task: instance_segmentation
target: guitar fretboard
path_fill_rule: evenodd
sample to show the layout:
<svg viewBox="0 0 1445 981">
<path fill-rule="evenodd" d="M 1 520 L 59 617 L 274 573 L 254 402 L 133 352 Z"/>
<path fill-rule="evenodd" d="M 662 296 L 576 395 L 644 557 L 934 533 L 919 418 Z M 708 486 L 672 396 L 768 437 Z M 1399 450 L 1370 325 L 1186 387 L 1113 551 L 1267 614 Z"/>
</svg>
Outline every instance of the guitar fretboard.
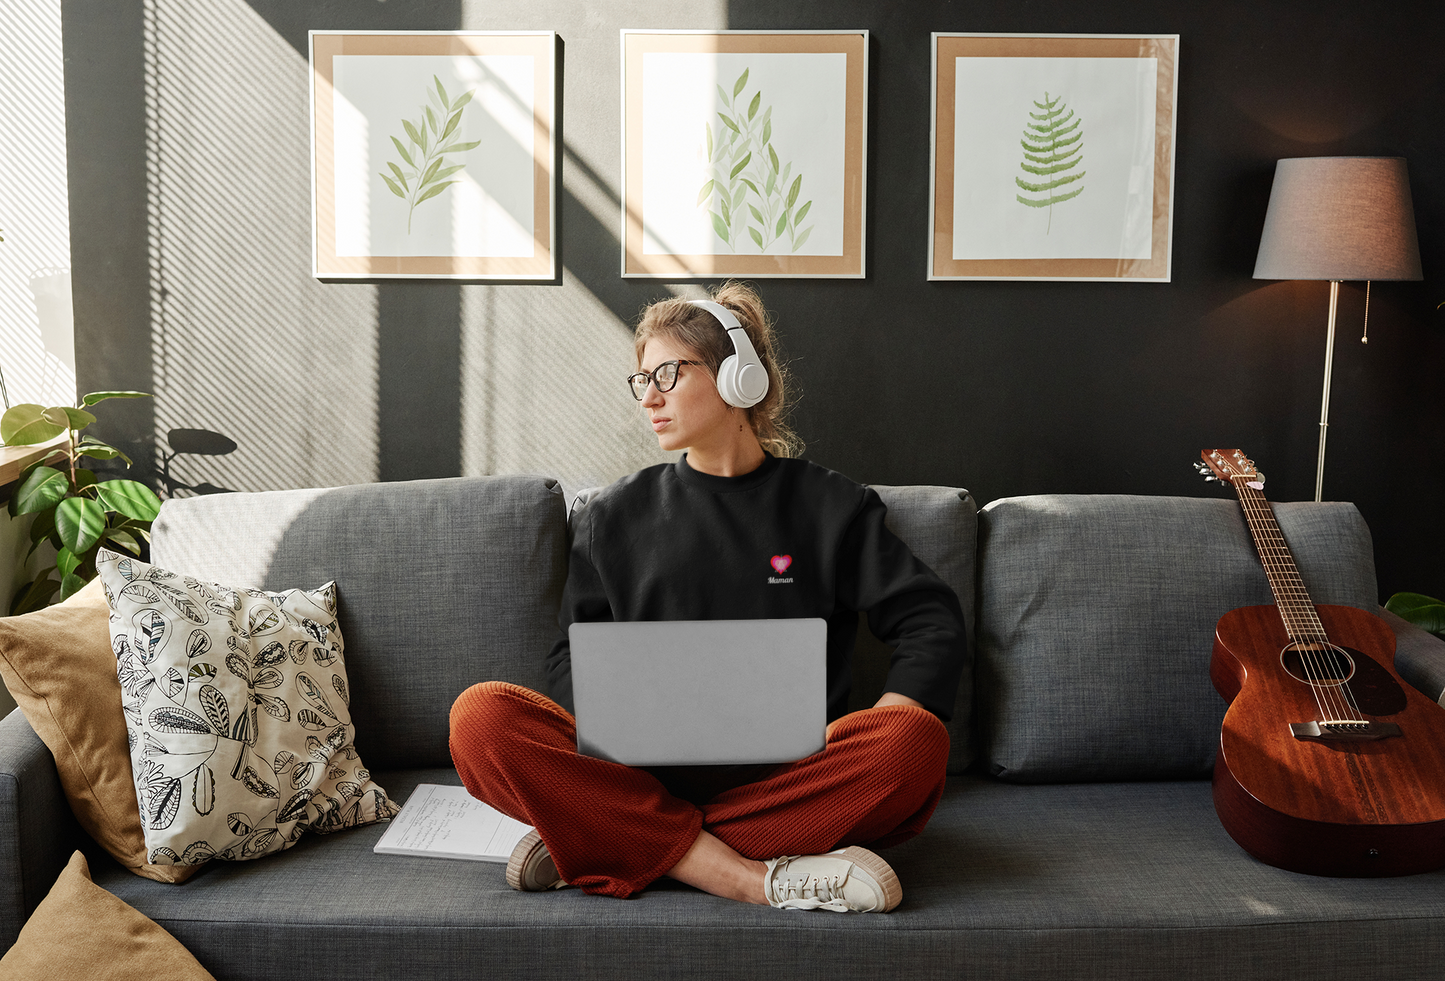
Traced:
<svg viewBox="0 0 1445 981">
<path fill-rule="evenodd" d="M 1238 496 L 1288 635 L 1295 643 L 1326 643 L 1328 639 L 1268 502 L 1259 488 L 1250 486 L 1247 476 L 1235 476 L 1230 479 Z"/>
</svg>

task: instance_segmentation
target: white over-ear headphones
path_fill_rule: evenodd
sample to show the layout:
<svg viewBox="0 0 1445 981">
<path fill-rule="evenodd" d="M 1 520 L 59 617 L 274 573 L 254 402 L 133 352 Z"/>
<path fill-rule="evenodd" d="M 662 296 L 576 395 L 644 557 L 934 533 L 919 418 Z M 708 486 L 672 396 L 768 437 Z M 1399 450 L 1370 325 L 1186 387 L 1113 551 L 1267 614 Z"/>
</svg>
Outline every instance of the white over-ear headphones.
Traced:
<svg viewBox="0 0 1445 981">
<path fill-rule="evenodd" d="M 707 300 L 691 300 L 690 303 L 711 313 L 725 329 L 732 341 L 735 353 L 724 360 L 717 373 L 717 387 L 720 395 L 727 404 L 740 408 L 749 408 L 762 400 L 769 392 L 769 378 L 748 335 L 734 314 L 718 302 Z"/>
</svg>

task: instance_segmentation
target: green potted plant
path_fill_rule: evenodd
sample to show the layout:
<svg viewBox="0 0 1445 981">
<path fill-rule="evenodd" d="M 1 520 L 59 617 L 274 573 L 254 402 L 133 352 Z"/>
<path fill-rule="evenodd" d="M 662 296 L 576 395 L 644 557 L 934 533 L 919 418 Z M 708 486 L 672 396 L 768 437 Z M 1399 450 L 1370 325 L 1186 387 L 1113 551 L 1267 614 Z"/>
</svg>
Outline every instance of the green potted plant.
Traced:
<svg viewBox="0 0 1445 981">
<path fill-rule="evenodd" d="M 120 450 L 81 432 L 97 420 L 88 409 L 106 399 L 150 397 L 146 392 L 117 391 L 86 394 L 77 407 L 19 404 L 0 415 L 0 443 L 13 446 L 42 444 L 68 433 L 67 442 L 56 450 L 62 458 L 38 462 L 23 471 L 8 506 L 11 516 L 34 514 L 27 560 L 48 540 L 56 550 L 56 562 L 19 587 L 8 609 L 13 616 L 45 607 L 57 593 L 63 601 L 95 577 L 95 553 L 103 546 L 140 556 L 161 503 L 154 491 L 137 481 L 125 479 L 100 480 L 93 471 L 82 466 L 82 459 L 132 461 Z"/>
</svg>

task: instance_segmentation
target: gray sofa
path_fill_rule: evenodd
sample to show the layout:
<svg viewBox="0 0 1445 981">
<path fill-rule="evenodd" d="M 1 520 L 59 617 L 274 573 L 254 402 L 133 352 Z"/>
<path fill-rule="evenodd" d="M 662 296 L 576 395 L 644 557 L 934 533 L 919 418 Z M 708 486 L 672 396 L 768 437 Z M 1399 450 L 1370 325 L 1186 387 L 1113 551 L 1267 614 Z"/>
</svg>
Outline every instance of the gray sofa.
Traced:
<svg viewBox="0 0 1445 981">
<path fill-rule="evenodd" d="M 17 710 L 0 723 L 0 949 L 8 947 L 75 847 L 86 847 L 96 881 L 167 928 L 221 981 L 233 979 L 769 977 L 1008 978 L 1435 978 L 1445 962 L 1445 871 L 1395 879 L 1333 880 L 1280 871 L 1249 858 L 1219 826 L 1208 782 L 1224 704 L 1211 688 L 1208 670 L 1214 622 L 1233 607 L 1271 602 L 1266 583 L 1232 499 L 1044 496 L 998 500 L 979 512 L 965 490 L 879 486 L 895 530 L 959 592 L 977 643 L 954 721 L 950 787 L 924 835 L 885 852 L 905 887 L 902 907 L 886 917 L 787 912 L 726 902 L 664 880 L 632 900 L 509 890 L 500 865 L 373 855 L 382 825 L 303 839 L 291 850 L 256 862 L 213 863 L 184 885 L 162 885 L 125 872 L 79 832 L 59 788 L 52 758 Z M 154 562 L 205 580 L 278 589 L 338 580 L 358 749 L 382 786 L 401 802 L 419 782 L 458 783 L 446 749 L 448 706 L 468 684 L 493 677 L 538 687 L 567 565 L 567 523 L 561 487 L 545 477 L 494 477 L 198 498 L 167 503 L 155 525 Z M 1316 602 L 1378 609 L 1369 532 L 1351 504 L 1288 504 L 1276 512 Z M 1434 698 L 1445 688 L 1445 644 L 1397 620 L 1400 671 Z M 863 631 L 854 685 L 857 706 L 876 698 L 888 654 Z"/>
</svg>

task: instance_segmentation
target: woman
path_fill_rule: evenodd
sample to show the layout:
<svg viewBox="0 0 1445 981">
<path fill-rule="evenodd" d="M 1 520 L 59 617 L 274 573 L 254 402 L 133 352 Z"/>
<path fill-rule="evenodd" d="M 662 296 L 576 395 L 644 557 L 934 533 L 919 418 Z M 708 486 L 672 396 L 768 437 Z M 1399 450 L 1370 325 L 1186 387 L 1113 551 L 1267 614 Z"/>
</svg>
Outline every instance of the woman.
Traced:
<svg viewBox="0 0 1445 981">
<path fill-rule="evenodd" d="M 519 844 L 508 867 L 508 883 L 528 892 L 572 884 L 593 893 L 627 896 L 665 875 L 722 897 L 784 907 L 884 913 L 901 901 L 901 886 L 889 864 L 868 848 L 900 843 L 921 831 L 942 793 L 949 739 L 941 721 L 952 711 L 966 644 L 957 597 L 884 526 L 885 509 L 875 492 L 792 456 L 800 444 L 784 423 L 785 383 L 770 322 L 757 295 L 746 285 L 727 283 L 713 294 L 722 318 L 703 305 L 676 298 L 652 304 L 644 313 L 634 336 L 639 370 L 628 381 L 664 451 L 686 450 L 677 463 L 647 468 L 608 487 L 587 505 L 577 522 L 556 642 L 546 664 L 552 698 L 500 681 L 475 685 L 452 707 L 452 756 L 471 794 L 537 829 Z M 633 768 L 576 753 L 567 628 L 577 621 L 740 619 L 822 616 L 828 623 L 828 724 L 825 749 L 798 762 L 764 766 Z M 897 646 L 883 696 L 868 710 L 846 713 L 851 656 L 860 609 L 878 638 Z M 736 348 L 722 322 L 730 311 L 744 330 L 768 376 L 767 394 L 747 409 L 723 400 L 718 371 Z M 770 560 L 784 554 L 793 557 L 783 577 Z"/>
</svg>

